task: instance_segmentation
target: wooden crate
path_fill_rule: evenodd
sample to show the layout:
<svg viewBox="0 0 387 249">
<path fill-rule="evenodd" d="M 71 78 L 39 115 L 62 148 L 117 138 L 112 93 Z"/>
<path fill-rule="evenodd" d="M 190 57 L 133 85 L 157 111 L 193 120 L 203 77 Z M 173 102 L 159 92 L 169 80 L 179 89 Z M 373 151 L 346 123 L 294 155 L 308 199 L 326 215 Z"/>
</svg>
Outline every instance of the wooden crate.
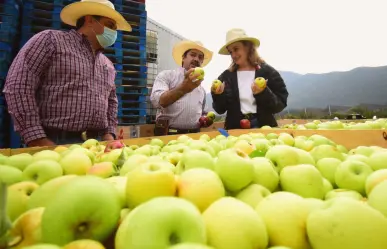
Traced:
<svg viewBox="0 0 387 249">
<path fill-rule="evenodd" d="M 237 130 L 229 130 L 229 135 L 237 136 L 252 132 L 259 132 L 265 134 L 272 133 L 276 133 L 278 134 L 284 132 L 291 134 L 293 136 L 310 136 L 314 134 L 319 134 L 328 138 L 334 141 L 338 144 L 344 145 L 348 150 L 360 146 L 378 146 L 387 148 L 387 130 L 300 130 L 278 129 L 271 129 L 267 130 L 259 129 L 250 129 L 246 130 L 241 129 Z M 56 147 L 36 147 L 32 148 L 10 149 L 4 149 L 0 150 L 0 153 L 6 156 L 23 153 L 35 153 L 42 150 L 49 149 L 53 149 Z M 150 136 L 148 137 L 144 137 L 128 139 L 124 139 L 123 142 L 127 145 L 140 145 L 148 144 L 154 137 Z M 199 133 L 189 134 L 190 137 L 197 139 L 203 134 L 208 134 L 212 139 L 221 133 L 217 131 L 207 131 Z M 180 135 L 172 135 L 168 136 L 163 136 L 157 137 L 164 141 L 165 143 L 171 140 L 177 139 Z M 107 142 L 101 142 L 104 144 Z"/>
</svg>

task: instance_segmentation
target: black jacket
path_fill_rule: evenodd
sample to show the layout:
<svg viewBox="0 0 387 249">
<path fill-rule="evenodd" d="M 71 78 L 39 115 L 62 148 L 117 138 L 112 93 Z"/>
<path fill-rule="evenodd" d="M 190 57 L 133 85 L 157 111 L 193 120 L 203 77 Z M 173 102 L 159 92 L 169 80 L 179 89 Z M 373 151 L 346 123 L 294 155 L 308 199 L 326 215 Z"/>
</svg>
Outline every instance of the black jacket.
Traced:
<svg viewBox="0 0 387 249">
<path fill-rule="evenodd" d="M 265 63 L 255 72 L 255 78 L 259 77 L 263 77 L 268 80 L 266 89 L 258 94 L 254 95 L 257 106 L 257 114 L 259 126 L 260 127 L 267 125 L 273 127 L 279 126 L 278 125 L 273 114 L 283 111 L 287 105 L 288 92 L 284 81 L 276 69 Z M 218 78 L 220 81 L 225 82 L 225 88 L 223 94 L 216 94 L 212 93 L 213 103 L 213 109 L 219 114 L 224 114 L 227 110 L 227 115 L 225 123 L 225 129 L 240 129 L 240 120 L 243 119 L 243 115 L 241 111 L 238 85 L 237 72 L 231 72 L 226 69 Z"/>
</svg>

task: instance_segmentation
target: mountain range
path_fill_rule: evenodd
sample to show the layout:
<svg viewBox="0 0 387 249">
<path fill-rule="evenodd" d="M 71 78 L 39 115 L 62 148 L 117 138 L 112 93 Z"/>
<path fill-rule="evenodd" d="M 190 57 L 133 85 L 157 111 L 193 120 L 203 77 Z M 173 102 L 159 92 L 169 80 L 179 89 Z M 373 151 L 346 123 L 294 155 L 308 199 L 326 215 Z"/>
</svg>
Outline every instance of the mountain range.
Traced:
<svg viewBox="0 0 387 249">
<path fill-rule="evenodd" d="M 351 107 L 367 103 L 367 105 L 376 105 L 387 106 L 387 66 L 379 67 L 360 67 L 349 71 L 341 72 L 333 72 L 318 74 L 299 74 L 288 71 L 279 71 L 285 82 L 289 93 L 287 110 L 292 110 L 308 108 L 327 108 L 327 106 L 344 106 Z M 212 98 L 210 92 L 207 96 L 207 106 L 212 110 Z"/>
</svg>

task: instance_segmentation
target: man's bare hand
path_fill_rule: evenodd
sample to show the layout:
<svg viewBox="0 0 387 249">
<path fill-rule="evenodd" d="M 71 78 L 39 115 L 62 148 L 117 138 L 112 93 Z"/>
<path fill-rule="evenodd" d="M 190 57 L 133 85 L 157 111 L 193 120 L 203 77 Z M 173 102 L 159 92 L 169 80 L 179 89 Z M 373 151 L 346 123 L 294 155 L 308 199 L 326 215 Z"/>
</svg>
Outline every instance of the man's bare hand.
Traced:
<svg viewBox="0 0 387 249">
<path fill-rule="evenodd" d="M 192 68 L 186 72 L 184 78 L 183 82 L 181 85 L 182 90 L 186 93 L 188 93 L 192 91 L 199 86 L 200 86 L 203 80 L 198 79 L 198 77 L 201 75 L 197 73 L 195 74 L 193 74 L 194 68 Z"/>
</svg>

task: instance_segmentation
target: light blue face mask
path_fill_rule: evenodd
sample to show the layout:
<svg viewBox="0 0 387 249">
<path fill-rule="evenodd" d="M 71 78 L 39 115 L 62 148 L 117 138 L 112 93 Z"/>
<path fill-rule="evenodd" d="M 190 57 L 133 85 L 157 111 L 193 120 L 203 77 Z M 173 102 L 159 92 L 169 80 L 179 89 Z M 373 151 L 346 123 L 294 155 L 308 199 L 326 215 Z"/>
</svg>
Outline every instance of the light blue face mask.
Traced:
<svg viewBox="0 0 387 249">
<path fill-rule="evenodd" d="M 96 37 L 100 45 L 104 48 L 108 47 L 112 45 L 116 42 L 117 36 L 117 31 L 115 30 L 113 30 L 104 26 L 97 21 L 100 25 L 104 27 L 104 31 L 103 34 L 96 34 Z"/>
</svg>

